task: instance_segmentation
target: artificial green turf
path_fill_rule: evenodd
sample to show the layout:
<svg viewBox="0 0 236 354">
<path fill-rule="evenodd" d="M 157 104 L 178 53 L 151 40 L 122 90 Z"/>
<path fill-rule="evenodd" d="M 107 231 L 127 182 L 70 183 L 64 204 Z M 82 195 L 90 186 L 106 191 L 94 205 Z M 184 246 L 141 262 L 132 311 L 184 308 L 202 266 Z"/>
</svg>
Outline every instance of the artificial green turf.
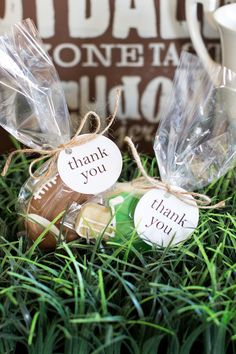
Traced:
<svg viewBox="0 0 236 354">
<path fill-rule="evenodd" d="M 73 354 L 100 353 L 142 353 L 146 354 L 163 353 L 176 354 L 199 353 L 213 354 L 236 353 L 236 253 L 236 214 L 235 172 L 233 171 L 203 191 L 217 200 L 227 199 L 225 209 L 201 211 L 199 227 L 191 238 L 181 246 L 163 250 L 154 249 L 141 251 L 131 239 L 121 245 L 111 243 L 103 247 L 99 239 L 95 245 L 76 241 L 70 244 L 60 244 L 54 253 L 43 253 L 34 246 L 29 249 L 24 234 L 19 233 L 19 224 L 15 206 L 20 187 L 27 177 L 27 160 L 23 157 L 15 157 L 6 178 L 0 178 L 0 214 L 2 221 L 0 231 L 1 240 L 0 255 L 1 272 L 0 279 L 0 353 L 32 353 L 36 354 L 59 353 Z M 137 176 L 134 162 L 125 156 L 125 165 L 121 179 L 126 180 Z M 158 174 L 155 159 L 142 157 L 151 176 Z"/>
</svg>

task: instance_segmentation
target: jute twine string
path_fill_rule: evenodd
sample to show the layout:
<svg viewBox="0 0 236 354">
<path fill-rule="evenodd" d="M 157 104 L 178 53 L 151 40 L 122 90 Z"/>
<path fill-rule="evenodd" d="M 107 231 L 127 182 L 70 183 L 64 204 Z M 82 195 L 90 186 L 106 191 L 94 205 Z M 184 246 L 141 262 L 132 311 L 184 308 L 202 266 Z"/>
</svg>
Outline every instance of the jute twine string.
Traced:
<svg viewBox="0 0 236 354">
<path fill-rule="evenodd" d="M 12 160 L 13 156 L 20 154 L 31 154 L 36 153 L 42 156 L 38 158 L 34 159 L 31 163 L 29 167 L 29 173 L 32 178 L 37 179 L 35 178 L 47 177 L 51 172 L 55 162 L 57 159 L 60 152 L 64 150 L 69 149 L 75 146 L 79 146 L 88 142 L 99 136 L 103 135 L 109 130 L 115 119 L 118 109 L 121 91 L 119 88 L 116 93 L 114 110 L 112 114 L 106 127 L 100 132 L 101 126 L 101 118 L 96 112 L 92 111 L 87 112 L 81 121 L 79 127 L 74 135 L 69 142 L 59 145 L 57 148 L 49 150 L 47 149 L 36 149 L 32 148 L 19 149 L 14 151 L 10 153 L 6 161 L 3 169 L 0 176 L 5 176 L 8 170 Z M 46 172 L 40 176 L 35 176 L 33 172 L 33 166 L 40 161 L 48 159 L 50 157 L 48 168 Z M 81 135 L 79 140 L 77 139 L 80 134 L 86 123 L 91 117 L 95 118 L 96 127 L 94 131 L 90 134 L 86 135 Z"/>
<path fill-rule="evenodd" d="M 166 183 L 157 178 L 154 178 L 148 175 L 144 168 L 139 155 L 135 146 L 130 137 L 126 137 L 124 140 L 128 145 L 131 150 L 132 154 L 137 166 L 143 177 L 140 177 L 132 181 L 135 188 L 139 189 L 150 190 L 154 188 L 161 189 L 175 196 L 179 199 L 187 204 L 192 206 L 196 206 L 200 209 L 212 209 L 223 208 L 225 205 L 225 201 L 222 201 L 216 204 L 211 204 L 212 202 L 211 198 L 203 194 L 192 192 L 183 191 L 176 189 L 177 188 Z"/>
</svg>

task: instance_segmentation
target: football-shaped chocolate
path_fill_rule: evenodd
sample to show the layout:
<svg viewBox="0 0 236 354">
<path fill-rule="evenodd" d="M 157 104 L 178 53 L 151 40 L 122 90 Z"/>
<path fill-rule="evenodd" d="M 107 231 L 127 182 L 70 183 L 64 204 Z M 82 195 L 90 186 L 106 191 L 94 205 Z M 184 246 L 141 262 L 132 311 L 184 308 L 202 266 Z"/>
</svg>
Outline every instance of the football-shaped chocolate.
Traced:
<svg viewBox="0 0 236 354">
<path fill-rule="evenodd" d="M 45 182 L 32 196 L 29 202 L 27 213 L 28 216 L 25 222 L 28 236 L 33 241 L 35 241 L 57 216 L 64 211 L 74 202 L 82 204 L 91 198 L 91 195 L 81 194 L 72 190 L 66 185 L 62 181 L 58 173 L 56 173 L 53 177 L 45 181 Z M 73 230 L 72 230 L 62 225 L 63 216 L 50 228 L 39 245 L 41 249 L 55 249 L 57 241 L 59 237 L 63 240 L 70 241 L 79 237 Z"/>
</svg>

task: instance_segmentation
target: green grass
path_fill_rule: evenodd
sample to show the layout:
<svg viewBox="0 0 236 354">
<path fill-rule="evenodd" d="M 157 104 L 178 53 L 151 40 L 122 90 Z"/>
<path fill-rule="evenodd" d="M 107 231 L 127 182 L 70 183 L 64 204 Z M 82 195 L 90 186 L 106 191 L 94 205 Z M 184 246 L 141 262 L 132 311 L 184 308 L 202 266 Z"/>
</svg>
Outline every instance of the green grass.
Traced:
<svg viewBox="0 0 236 354">
<path fill-rule="evenodd" d="M 234 170 L 203 191 L 214 198 L 214 201 L 227 200 L 225 209 L 201 211 L 199 227 L 189 241 L 178 247 L 162 250 L 155 249 L 142 251 L 129 240 L 121 246 L 111 243 L 104 248 L 99 239 L 95 245 L 75 241 L 69 244 L 60 244 L 54 253 L 43 253 L 35 247 L 29 248 L 24 234 L 19 233 L 19 220 L 14 208 L 20 187 L 27 177 L 27 162 L 24 157 L 17 157 L 13 162 L 6 178 L 0 178 L 0 214 L 1 218 L 0 237 L 0 262 L 1 266 L 0 285 L 0 353 L 28 353 L 37 354 L 60 353 L 74 354 L 99 353 L 113 354 L 124 353 L 151 354 L 158 353 L 179 354 L 198 353 L 213 354 L 236 353 L 236 209 L 236 182 Z M 134 163 L 126 155 L 122 179 L 127 180 L 137 175 Z M 154 159 L 142 157 L 150 175 L 156 174 L 157 167 Z"/>
</svg>

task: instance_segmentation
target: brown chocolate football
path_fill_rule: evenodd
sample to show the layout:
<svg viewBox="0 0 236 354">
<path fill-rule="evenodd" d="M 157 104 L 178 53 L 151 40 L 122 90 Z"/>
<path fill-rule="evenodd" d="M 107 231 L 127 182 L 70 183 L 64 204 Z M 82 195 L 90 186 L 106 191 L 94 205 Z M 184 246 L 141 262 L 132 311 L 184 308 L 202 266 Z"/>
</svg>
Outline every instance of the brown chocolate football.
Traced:
<svg viewBox="0 0 236 354">
<path fill-rule="evenodd" d="M 47 180 L 32 196 L 29 202 L 27 214 L 28 214 L 27 220 L 25 222 L 28 236 L 33 241 L 35 241 L 49 224 L 61 213 L 66 210 L 74 202 L 82 204 L 91 198 L 91 195 L 81 194 L 72 190 L 66 185 L 62 181 L 58 173 L 56 173 L 53 177 Z M 62 217 L 51 227 L 49 232 L 47 232 L 39 246 L 42 249 L 55 249 L 59 237 L 63 240 L 70 241 L 79 237 L 73 230 L 72 230 L 62 225 Z"/>
</svg>

